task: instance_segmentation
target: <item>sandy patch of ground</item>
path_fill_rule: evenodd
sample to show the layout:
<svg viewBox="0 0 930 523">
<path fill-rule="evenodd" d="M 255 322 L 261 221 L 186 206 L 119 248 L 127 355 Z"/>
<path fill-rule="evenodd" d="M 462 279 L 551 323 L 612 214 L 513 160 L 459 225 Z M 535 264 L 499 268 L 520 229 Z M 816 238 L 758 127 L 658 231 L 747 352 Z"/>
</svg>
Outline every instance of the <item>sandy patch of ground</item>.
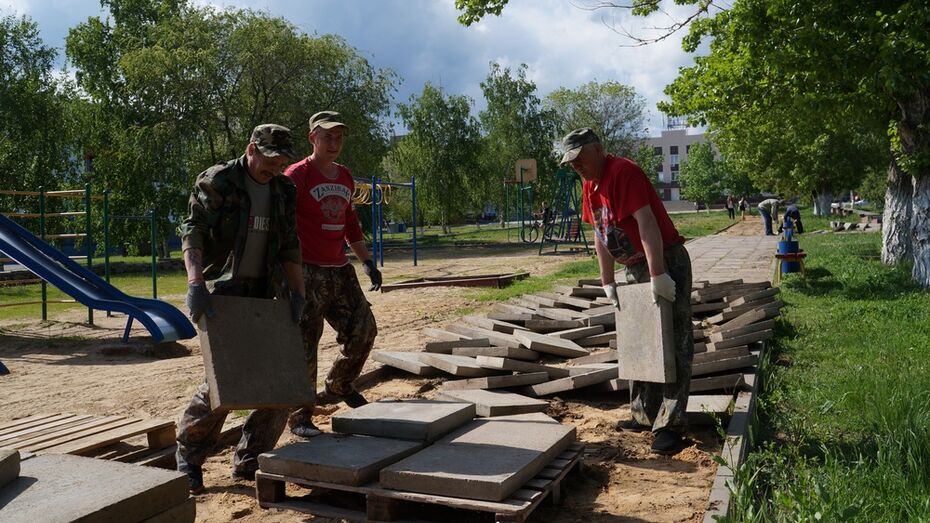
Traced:
<svg viewBox="0 0 930 523">
<path fill-rule="evenodd" d="M 145 331 L 134 329 L 135 340 L 127 347 L 118 342 L 126 319 L 96 313 L 97 327 L 85 326 L 86 311 L 74 310 L 50 321 L 7 321 L 0 324 L 0 358 L 13 372 L 0 378 L 3 406 L 0 424 L 37 413 L 68 412 L 104 415 L 115 414 L 178 420 L 204 373 L 197 339 L 155 348 L 145 341 Z M 701 430 L 690 435 L 697 443 L 673 459 L 648 454 L 651 436 L 622 434 L 613 429 L 618 420 L 629 418 L 626 394 L 592 396 L 575 394 L 552 402 L 549 414 L 578 428 L 578 436 L 587 446 L 584 472 L 565 486 L 562 507 L 537 509 L 536 521 L 700 521 L 716 468 L 710 456 L 720 447 L 712 430 Z M 424 342 L 419 330 L 456 319 L 461 308 L 487 308 L 471 298 L 471 290 L 454 288 L 427 288 L 369 295 L 380 330 L 375 349 L 418 350 Z M 533 249 L 486 249 L 470 247 L 422 253 L 420 267 L 413 267 L 406 252 L 387 260 L 384 272 L 388 280 L 430 275 L 483 274 L 528 270 L 534 276 L 555 271 L 562 264 L 583 256 L 537 256 Z M 255 501 L 253 484 L 230 479 L 231 448 L 209 459 L 205 467 L 206 494 L 198 498 L 198 521 L 293 522 L 313 519 L 295 512 L 260 509 Z M 365 392 L 369 399 L 433 396 L 434 381 L 398 378 L 380 383 Z M 334 333 L 328 327 L 321 343 L 320 363 L 321 379 L 330 366 L 337 350 Z M 329 428 L 328 415 L 318 415 L 315 421 L 325 430 Z M 279 444 L 296 440 L 286 431 Z M 167 296 L 168 300 L 180 305 L 183 296 Z"/>
</svg>

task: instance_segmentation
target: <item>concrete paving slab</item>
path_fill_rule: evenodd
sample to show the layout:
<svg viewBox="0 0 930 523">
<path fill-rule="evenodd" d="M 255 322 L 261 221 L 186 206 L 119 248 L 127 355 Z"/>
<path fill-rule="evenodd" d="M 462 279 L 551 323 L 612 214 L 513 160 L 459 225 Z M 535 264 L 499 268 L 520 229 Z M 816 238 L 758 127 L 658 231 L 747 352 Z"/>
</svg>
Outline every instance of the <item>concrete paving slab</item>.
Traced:
<svg viewBox="0 0 930 523">
<path fill-rule="evenodd" d="M 545 372 L 530 373 L 474 378 L 463 380 L 447 381 L 442 384 L 442 390 L 486 389 L 507 388 L 531 385 L 546 382 L 550 380 L 549 375 Z"/>
<path fill-rule="evenodd" d="M 753 366 L 757 363 L 757 359 L 755 355 L 749 354 L 731 358 L 721 359 L 714 361 L 708 361 L 692 365 L 692 376 L 702 376 L 719 372 L 733 370 Z"/>
<path fill-rule="evenodd" d="M 729 338 L 721 341 L 708 344 L 708 351 L 721 350 L 729 348 L 767 340 L 772 338 L 774 334 L 772 330 L 763 330 L 740 336 Z"/>
<path fill-rule="evenodd" d="M 725 415 L 734 401 L 734 397 L 731 393 L 721 395 L 692 395 L 689 397 L 686 412 L 690 421 L 705 420 L 713 420 L 713 417 L 708 414 Z M 705 413 L 705 417 L 700 415 Z"/>
<path fill-rule="evenodd" d="M 385 351 L 376 351 L 372 353 L 372 359 L 383 364 L 406 371 L 418 376 L 429 377 L 439 376 L 443 373 L 438 369 L 422 361 L 421 356 L 425 353 L 415 352 Z"/>
<path fill-rule="evenodd" d="M 20 454 L 18 450 L 10 449 L 0 449 L 0 490 L 5 485 L 16 479 L 19 475 L 20 471 Z"/>
<path fill-rule="evenodd" d="M 605 363 L 616 362 L 618 357 L 617 351 L 615 348 L 593 353 L 588 356 L 572 359 L 569 363 L 573 366 L 600 363 Z"/>
<path fill-rule="evenodd" d="M 597 325 L 593 326 L 589 326 L 552 332 L 547 335 L 559 338 L 571 340 L 577 340 L 603 333 L 605 329 L 603 325 Z"/>
<path fill-rule="evenodd" d="M 500 374 L 500 372 L 490 369 L 484 368 L 479 366 L 475 358 L 464 356 L 449 355 L 445 354 L 422 353 L 421 357 L 421 361 L 450 374 L 454 376 L 467 377 L 480 377 Z"/>
<path fill-rule="evenodd" d="M 369 436 L 338 434 L 322 434 L 307 441 L 291 444 L 259 455 L 260 471 L 314 481 L 321 481 L 345 485 L 360 486 L 377 480 L 379 472 L 385 467 L 415 453 L 423 447 L 423 442 Z"/>
<path fill-rule="evenodd" d="M 291 407 L 309 404 L 314 401 L 316 384 L 310 382 L 301 331 L 291 318 L 290 305 L 286 300 L 272 300 L 213 295 L 210 302 L 217 314 L 211 318 L 204 315 L 200 322 L 200 341 L 211 404 L 215 408 L 242 409 L 261 407 Z"/>
<path fill-rule="evenodd" d="M 519 394 L 508 392 L 481 390 L 449 390 L 443 389 L 439 396 L 441 400 L 467 402 L 475 404 L 477 415 L 481 417 L 491 417 L 538 412 L 545 412 L 548 407 L 548 401 L 531 398 Z"/>
<path fill-rule="evenodd" d="M 526 329 L 539 333 L 545 333 L 581 327 L 585 326 L 584 321 L 578 320 L 573 320 L 536 319 L 525 322 Z"/>
<path fill-rule="evenodd" d="M 47 454 L 33 457 L 22 462 L 20 476 L 0 490 L 0 519 L 6 523 L 60 523 L 82 521 L 138 522 L 154 517 L 187 501 L 189 495 L 186 476 L 179 472 L 112 461 L 68 455 Z"/>
<path fill-rule="evenodd" d="M 485 356 L 478 356 L 476 360 L 480 366 L 490 369 L 526 373 L 546 372 L 551 379 L 563 378 L 570 375 L 569 370 L 561 368 L 534 363 L 504 358 Z"/>
<path fill-rule="evenodd" d="M 157 515 L 142 521 L 141 523 L 193 523 L 196 518 L 196 499 L 192 497 L 187 500 Z"/>
<path fill-rule="evenodd" d="M 520 344 L 512 335 L 500 332 L 497 332 L 473 326 L 460 324 L 447 325 L 447 330 L 465 336 L 476 339 L 485 338 L 490 340 L 491 344 L 498 346 L 519 348 Z"/>
<path fill-rule="evenodd" d="M 491 345 L 489 339 L 460 339 L 462 340 L 445 341 L 427 342 L 424 346 L 424 352 L 430 352 L 451 354 L 454 348 L 473 347 L 487 347 Z"/>
<path fill-rule="evenodd" d="M 451 350 L 453 355 L 471 357 L 484 356 L 499 357 L 523 360 L 528 361 L 535 361 L 539 359 L 539 353 L 524 348 L 502 347 L 495 347 L 457 347 Z"/>
<path fill-rule="evenodd" d="M 671 303 L 663 299 L 654 302 L 650 283 L 622 286 L 617 289 L 621 308 L 616 313 L 619 375 L 619 379 L 632 379 L 638 381 L 660 383 L 673 383 L 676 378 L 672 330 Z"/>
<path fill-rule="evenodd" d="M 725 339 L 730 339 L 748 334 L 770 329 L 774 329 L 775 325 L 775 319 L 762 321 L 745 326 L 711 333 L 709 337 L 710 341 L 715 342 L 719 342 Z"/>
<path fill-rule="evenodd" d="M 694 355 L 692 364 L 697 365 L 710 362 L 751 355 L 748 346 L 741 346 L 717 351 L 698 353 Z"/>
<path fill-rule="evenodd" d="M 460 318 L 467 323 L 488 330 L 510 334 L 514 332 L 514 330 L 525 330 L 523 326 L 499 320 L 492 319 L 487 317 L 475 316 L 465 316 Z"/>
<path fill-rule="evenodd" d="M 616 366 L 610 364 L 610 367 L 590 370 L 564 378 L 530 386 L 519 391 L 532 397 L 536 397 L 549 395 L 599 384 L 613 379 L 617 379 L 618 372 Z"/>
<path fill-rule="evenodd" d="M 475 408 L 474 404 L 426 400 L 405 400 L 401 401 L 382 401 L 370 403 L 361 407 L 332 416 L 332 429 L 336 432 L 428 442 L 433 441 L 471 420 L 475 415 Z"/>
<path fill-rule="evenodd" d="M 379 478 L 383 487 L 392 489 L 491 501 L 502 501 L 527 482 L 575 440 L 575 427 L 555 423 L 503 417 L 475 420 L 423 450 L 382 470 Z"/>
<path fill-rule="evenodd" d="M 574 340 L 579 346 L 587 348 L 594 347 L 605 347 L 609 346 L 610 342 L 616 340 L 616 332 L 611 329 L 610 331 L 584 338 Z"/>
<path fill-rule="evenodd" d="M 531 350 L 570 358 L 589 355 L 590 351 L 578 345 L 570 340 L 563 339 L 528 331 L 517 331 L 513 336 L 522 344 L 527 348 Z"/>
</svg>

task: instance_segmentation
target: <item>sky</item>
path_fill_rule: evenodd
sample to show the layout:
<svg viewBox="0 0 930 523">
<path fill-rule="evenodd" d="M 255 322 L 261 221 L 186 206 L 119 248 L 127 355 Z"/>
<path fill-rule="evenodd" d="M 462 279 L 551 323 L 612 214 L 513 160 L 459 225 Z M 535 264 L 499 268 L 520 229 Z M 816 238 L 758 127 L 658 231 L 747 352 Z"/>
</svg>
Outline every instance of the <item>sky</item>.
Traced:
<svg viewBox="0 0 930 523">
<path fill-rule="evenodd" d="M 663 27 L 686 16 L 689 8 L 664 0 L 662 7 L 669 14 L 656 14 L 648 18 L 630 18 L 624 9 L 588 10 L 581 7 L 586 0 L 511 0 L 500 17 L 490 16 L 468 28 L 458 23 L 454 0 L 194 0 L 194 4 L 252 9 L 283 17 L 307 34 L 339 34 L 377 68 L 390 68 L 398 74 L 401 82 L 394 94 L 394 103 L 407 102 L 412 94 L 418 94 L 427 81 L 442 87 L 446 93 L 467 95 L 474 101 L 476 114 L 484 105 L 480 84 L 487 75 L 492 61 L 511 68 L 527 63 L 528 77 L 536 83 L 540 98 L 560 87 L 574 88 L 590 81 L 616 81 L 633 86 L 646 101 L 648 135 L 657 137 L 665 125 L 655 103 L 666 98 L 662 91 L 677 75 L 678 69 L 693 64 L 693 56 L 681 50 L 682 31 L 658 43 L 636 48 L 615 30 L 621 27 L 641 36 L 650 34 L 650 27 Z M 58 48 L 63 66 L 63 48 L 68 29 L 92 16 L 107 16 L 97 0 L 0 0 L 0 14 L 28 15 L 38 23 L 45 44 Z"/>
</svg>

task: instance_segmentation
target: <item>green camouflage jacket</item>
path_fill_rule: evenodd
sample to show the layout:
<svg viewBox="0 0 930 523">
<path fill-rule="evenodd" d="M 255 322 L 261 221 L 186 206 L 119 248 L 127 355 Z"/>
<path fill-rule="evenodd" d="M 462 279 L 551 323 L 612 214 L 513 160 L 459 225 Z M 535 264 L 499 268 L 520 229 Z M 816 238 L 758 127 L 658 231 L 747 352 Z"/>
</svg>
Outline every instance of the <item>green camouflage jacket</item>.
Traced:
<svg viewBox="0 0 930 523">
<path fill-rule="evenodd" d="M 234 278 L 244 250 L 250 209 L 250 201 L 245 185 L 246 168 L 244 155 L 235 160 L 215 165 L 198 175 L 189 202 L 189 214 L 179 227 L 183 250 L 194 248 L 202 250 L 205 279 L 219 285 Z M 271 227 L 268 240 L 266 262 L 269 278 L 268 298 L 277 295 L 285 281 L 280 263 L 285 262 L 300 263 L 300 250 L 296 227 L 296 187 L 289 178 L 280 175 L 270 180 L 271 210 Z"/>
</svg>

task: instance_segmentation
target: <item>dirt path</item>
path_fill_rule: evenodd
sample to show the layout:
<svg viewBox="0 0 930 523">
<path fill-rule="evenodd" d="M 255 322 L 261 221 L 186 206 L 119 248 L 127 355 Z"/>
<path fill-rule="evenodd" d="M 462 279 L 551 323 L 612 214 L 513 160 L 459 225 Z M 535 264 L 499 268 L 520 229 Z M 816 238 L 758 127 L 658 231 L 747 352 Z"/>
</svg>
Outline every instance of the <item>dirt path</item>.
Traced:
<svg viewBox="0 0 930 523">
<path fill-rule="evenodd" d="M 37 413 L 68 412 L 104 415 L 111 414 L 178 419 L 203 375 L 200 351 L 196 339 L 156 349 L 145 341 L 145 331 L 134 330 L 135 340 L 128 348 L 118 342 L 125 319 L 98 316 L 98 327 L 84 326 L 85 311 L 75 309 L 52 322 L 24 321 L 0 323 L 0 358 L 13 372 L 0 378 L 0 424 Z M 629 418 L 628 398 L 624 395 L 575 395 L 553 401 L 549 414 L 578 428 L 579 439 L 587 444 L 584 475 L 566 487 L 563 507 L 539 510 L 536 521 L 700 521 L 716 467 L 710 455 L 720 447 L 711 429 L 690 434 L 697 443 L 673 459 L 648 454 L 651 436 L 620 434 L 613 429 L 618 420 Z M 479 312 L 488 307 L 471 299 L 472 291 L 453 288 L 429 288 L 369 295 L 380 328 L 376 348 L 417 351 L 423 344 L 420 328 L 454 320 L 462 308 L 474 308 Z M 482 249 L 474 247 L 422 253 L 420 266 L 414 269 L 406 252 L 388 260 L 384 272 L 387 279 L 429 275 L 498 273 L 525 270 L 536 276 L 555 271 L 564 263 L 584 256 L 541 257 L 526 249 Z M 309 520 L 302 514 L 258 508 L 252 484 L 230 480 L 231 449 L 209 459 L 204 469 L 208 493 L 198 498 L 198 522 L 246 521 L 292 522 Z M 428 380 L 392 379 L 365 392 L 368 398 L 433 396 L 435 383 Z M 334 333 L 328 327 L 321 343 L 321 378 L 330 366 L 337 349 Z M 315 418 L 324 431 L 329 427 L 326 414 Z M 167 296 L 168 300 L 180 305 L 183 296 Z M 287 432 L 279 444 L 296 440 Z"/>
</svg>

